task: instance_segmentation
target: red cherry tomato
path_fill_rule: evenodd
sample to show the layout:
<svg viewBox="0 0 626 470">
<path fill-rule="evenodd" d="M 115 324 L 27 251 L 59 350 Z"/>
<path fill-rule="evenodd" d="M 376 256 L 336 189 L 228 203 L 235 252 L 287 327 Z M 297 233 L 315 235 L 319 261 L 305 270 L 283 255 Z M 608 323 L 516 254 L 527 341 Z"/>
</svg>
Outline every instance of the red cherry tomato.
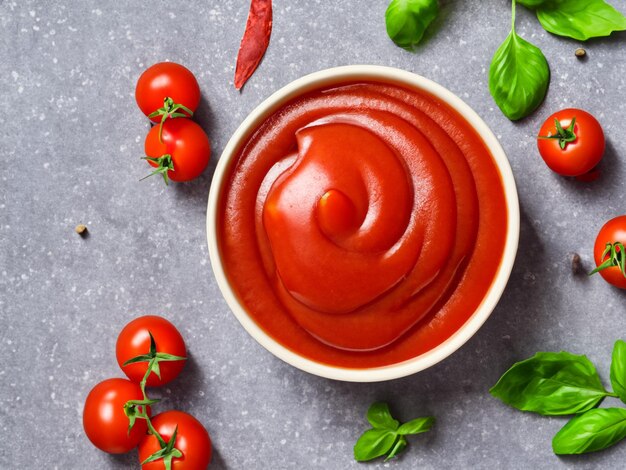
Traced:
<svg viewBox="0 0 626 470">
<path fill-rule="evenodd" d="M 592 115 L 583 110 L 571 108 L 559 111 L 550 116 L 541 127 L 537 143 L 540 154 L 550 169 L 563 176 L 579 176 L 589 172 L 601 161 L 605 148 L 605 138 L 601 125 Z"/>
<path fill-rule="evenodd" d="M 169 119 L 164 122 L 162 130 L 162 143 L 159 139 L 159 126 L 153 126 L 146 137 L 145 146 L 145 153 L 149 158 L 148 163 L 159 170 L 167 182 L 168 178 L 174 181 L 181 182 L 192 180 L 198 177 L 204 170 L 208 164 L 211 153 L 210 143 L 206 134 L 200 126 L 189 119 L 180 118 L 178 119 Z"/>
<path fill-rule="evenodd" d="M 174 103 L 181 104 L 195 112 L 200 100 L 200 91 L 198 83 L 192 72 L 182 65 L 169 62 L 163 62 L 154 65 L 145 70 L 139 78 L 136 86 L 135 95 L 138 106 L 146 116 L 163 107 L 165 98 L 170 97 Z M 155 122 L 160 122 L 162 116 L 150 118 Z M 179 112 L 187 114 L 182 108 Z"/>
<path fill-rule="evenodd" d="M 129 364 L 125 366 L 123 364 L 127 361 L 138 356 L 150 354 L 150 333 L 153 337 L 156 345 L 157 354 L 165 353 L 173 356 L 186 357 L 186 349 L 184 341 L 180 333 L 172 323 L 162 317 L 149 315 L 137 318 L 126 325 L 119 334 L 116 345 L 116 355 L 118 364 L 131 381 L 139 384 L 147 371 L 148 362 L 140 362 Z M 167 361 L 159 359 L 160 379 L 153 371 L 148 377 L 147 386 L 160 386 L 168 383 L 178 376 L 185 364 L 184 360 Z"/>
<path fill-rule="evenodd" d="M 90 392 L 86 399 L 83 414 L 83 424 L 86 435 L 95 446 L 103 451 L 116 454 L 128 452 L 136 447 L 141 439 L 146 435 L 147 427 L 145 420 L 137 418 L 129 435 L 128 431 L 129 420 L 124 411 L 124 404 L 130 400 L 143 400 L 143 395 L 139 385 L 122 378 L 112 378 L 104 381 L 96 385 Z"/>
<path fill-rule="evenodd" d="M 601 266 L 604 262 L 611 265 L 598 271 L 603 278 L 609 283 L 619 288 L 626 289 L 626 277 L 619 267 L 619 263 L 606 262 L 611 259 L 611 253 L 604 255 L 608 244 L 614 245 L 621 242 L 622 246 L 626 245 L 626 215 L 622 215 L 609 220 L 600 230 L 596 239 L 594 247 L 594 257 L 596 266 Z M 620 248 L 616 248 L 617 256 L 620 260 L 623 255 Z"/>
<path fill-rule="evenodd" d="M 202 470 L 207 468 L 210 462 L 212 454 L 212 448 L 210 436 L 202 424 L 194 417 L 186 413 L 178 411 L 168 411 L 155 416 L 151 421 L 153 426 L 165 441 L 169 442 L 178 425 L 177 435 L 174 447 L 183 453 L 182 457 L 172 459 L 172 470 Z M 139 461 L 142 462 L 161 449 L 158 440 L 154 435 L 148 434 L 141 441 L 139 445 Z M 141 465 L 142 470 L 163 470 L 164 466 L 162 459 Z"/>
</svg>

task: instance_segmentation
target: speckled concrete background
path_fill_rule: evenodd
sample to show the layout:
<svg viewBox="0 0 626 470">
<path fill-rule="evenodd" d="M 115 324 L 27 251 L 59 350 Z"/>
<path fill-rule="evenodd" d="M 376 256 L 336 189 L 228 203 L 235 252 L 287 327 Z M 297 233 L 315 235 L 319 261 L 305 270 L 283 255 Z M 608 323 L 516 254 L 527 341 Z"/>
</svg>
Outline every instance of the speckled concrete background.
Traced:
<svg viewBox="0 0 626 470">
<path fill-rule="evenodd" d="M 604 221 L 625 211 L 626 143 L 622 138 L 626 112 L 626 33 L 588 43 L 588 61 L 576 61 L 573 52 L 580 44 L 546 34 L 531 14 L 519 7 L 518 32 L 542 48 L 551 65 L 552 81 L 547 100 L 537 113 L 520 123 L 510 123 L 495 106 L 487 90 L 487 70 L 491 56 L 509 29 L 509 4 L 504 1 L 445 1 L 436 34 L 414 55 L 395 47 L 386 36 L 383 19 L 387 1 L 275 1 L 275 27 L 266 59 L 241 95 L 232 86 L 235 58 L 247 14 L 248 0 L 165 2 L 1 0 L 0 105 L 1 164 L 0 223 L 0 468 L 31 469 L 138 468 L 136 453 L 113 458 L 93 448 L 82 432 L 81 416 L 84 397 L 96 382 L 120 374 L 114 358 L 115 335 L 130 318 L 149 313 L 163 314 L 180 327 L 192 356 L 181 378 L 163 391 L 161 409 L 178 408 L 196 415 L 213 435 L 215 469 L 359 468 L 352 458 L 353 442 L 366 427 L 364 415 L 372 400 L 388 400 L 400 420 L 431 413 L 439 419 L 434 431 L 411 440 L 410 448 L 398 461 L 371 464 L 367 468 L 605 468 L 624 468 L 626 442 L 598 455 L 561 459 L 551 453 L 550 440 L 565 421 L 516 412 L 490 397 L 487 390 L 509 365 L 540 350 L 568 350 L 590 356 L 606 382 L 613 340 L 626 337 L 626 296 L 597 278 L 571 275 L 568 253 L 578 252 L 589 269 L 593 239 Z M 467 101 L 495 131 L 510 159 L 519 187 L 522 215 L 521 247 L 509 285 L 499 306 L 480 332 L 451 358 L 425 372 L 404 379 L 372 385 L 335 382 L 307 375 L 275 359 L 245 333 L 223 302 L 210 269 L 205 238 L 205 208 L 213 167 L 228 138 L 250 110 L 270 93 L 302 75 L 332 66 L 361 63 L 389 65 L 416 72 L 444 85 Z M 135 80 L 144 68 L 163 59 L 183 63 L 197 74 L 204 99 L 196 115 L 212 139 L 214 155 L 211 167 L 198 182 L 167 187 L 157 178 L 140 182 L 148 168 L 140 159 L 148 124 L 133 102 Z M 550 174 L 536 152 L 533 135 L 551 110 L 576 105 L 597 114 L 609 139 L 601 181 L 583 184 Z M 83 240 L 72 231 L 77 223 L 87 223 L 91 235 Z M 611 2 L 626 12 L 625 0 Z"/>
</svg>

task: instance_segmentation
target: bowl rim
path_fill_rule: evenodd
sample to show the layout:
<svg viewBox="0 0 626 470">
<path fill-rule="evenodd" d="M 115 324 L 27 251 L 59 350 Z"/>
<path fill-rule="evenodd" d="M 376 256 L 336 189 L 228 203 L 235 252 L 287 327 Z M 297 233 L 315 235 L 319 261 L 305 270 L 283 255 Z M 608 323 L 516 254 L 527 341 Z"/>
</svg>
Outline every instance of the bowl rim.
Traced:
<svg viewBox="0 0 626 470">
<path fill-rule="evenodd" d="M 348 382 L 376 382 L 396 379 L 416 373 L 434 365 L 451 355 L 470 339 L 484 323 L 494 310 L 506 286 L 513 267 L 519 242 L 520 220 L 518 193 L 510 164 L 500 143 L 487 125 L 470 106 L 446 88 L 420 75 L 392 67 L 373 65 L 351 65 L 330 68 L 306 75 L 279 89 L 257 106 L 242 122 L 229 140 L 218 161 L 210 188 L 207 209 L 207 237 L 210 261 L 219 288 L 230 309 L 247 332 L 262 346 L 281 360 L 301 370 L 321 377 Z M 272 338 L 249 316 L 228 282 L 224 269 L 217 240 L 217 222 L 219 198 L 229 166 L 243 142 L 262 120 L 289 100 L 308 91 L 330 84 L 351 80 L 369 80 L 391 82 L 425 91 L 442 100 L 464 117 L 480 136 L 492 155 L 502 179 L 508 216 L 508 224 L 504 251 L 500 264 L 490 287 L 481 303 L 467 321 L 447 339 L 434 348 L 416 357 L 397 363 L 374 368 L 358 369 L 334 366 L 317 362 L 295 353 Z"/>
</svg>

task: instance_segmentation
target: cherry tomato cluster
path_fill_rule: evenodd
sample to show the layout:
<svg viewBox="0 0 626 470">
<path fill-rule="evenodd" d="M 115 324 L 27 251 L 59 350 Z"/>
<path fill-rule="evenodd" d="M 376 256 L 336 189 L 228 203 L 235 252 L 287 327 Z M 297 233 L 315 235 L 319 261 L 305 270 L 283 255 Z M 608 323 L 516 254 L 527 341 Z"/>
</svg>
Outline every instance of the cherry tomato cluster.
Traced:
<svg viewBox="0 0 626 470">
<path fill-rule="evenodd" d="M 145 141 L 146 160 L 155 169 L 149 176 L 161 173 L 166 184 L 171 180 L 178 182 L 190 181 L 198 177 L 204 170 L 208 164 L 211 152 L 209 139 L 201 127 L 191 119 L 200 101 L 200 91 L 198 83 L 192 72 L 182 65 L 169 62 L 163 62 L 154 65 L 145 70 L 138 80 L 134 96 L 140 109 L 155 124 L 150 130 Z"/>
<path fill-rule="evenodd" d="M 151 407 L 160 400 L 149 399 L 145 390 L 146 386 L 161 386 L 175 379 L 183 369 L 186 358 L 186 348 L 182 336 L 172 323 L 158 316 L 143 316 L 132 321 L 124 327 L 117 338 L 116 355 L 118 363 L 128 379 L 112 378 L 99 383 L 90 392 L 86 398 L 83 415 L 83 424 L 86 435 L 95 446 L 108 453 L 126 453 L 137 447 L 142 470 L 199 470 L 207 468 L 211 459 L 212 449 L 210 436 L 201 423 L 191 415 L 180 411 L 168 411 L 152 416 Z"/>
</svg>

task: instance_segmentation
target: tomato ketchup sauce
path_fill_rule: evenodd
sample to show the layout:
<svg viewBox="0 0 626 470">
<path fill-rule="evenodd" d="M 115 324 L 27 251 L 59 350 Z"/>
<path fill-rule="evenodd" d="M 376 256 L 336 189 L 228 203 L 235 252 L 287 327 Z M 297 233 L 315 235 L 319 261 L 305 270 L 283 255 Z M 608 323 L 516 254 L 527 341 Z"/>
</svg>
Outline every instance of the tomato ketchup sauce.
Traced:
<svg viewBox="0 0 626 470">
<path fill-rule="evenodd" d="M 427 93 L 386 82 L 341 83 L 301 95 L 276 110 L 251 133 L 231 165 L 219 205 L 218 242 L 226 274 L 236 295 L 254 321 L 271 337 L 294 352 L 323 364 L 353 368 L 372 368 L 412 359 L 444 342 L 470 318 L 489 290 L 502 258 L 507 230 L 507 212 L 503 184 L 494 159 L 478 134 L 463 117 L 443 101 Z"/>
</svg>

